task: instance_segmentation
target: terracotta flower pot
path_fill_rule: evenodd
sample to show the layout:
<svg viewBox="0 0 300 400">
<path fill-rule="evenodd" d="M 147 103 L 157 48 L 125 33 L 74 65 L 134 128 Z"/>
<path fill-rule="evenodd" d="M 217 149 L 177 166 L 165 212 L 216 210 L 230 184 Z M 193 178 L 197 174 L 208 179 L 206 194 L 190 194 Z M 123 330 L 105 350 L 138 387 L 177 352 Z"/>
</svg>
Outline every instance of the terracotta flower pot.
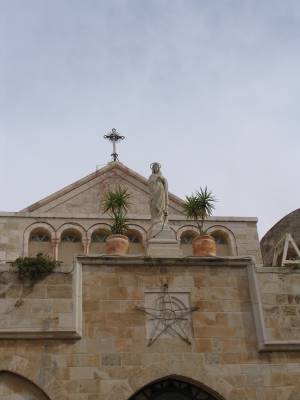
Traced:
<svg viewBox="0 0 300 400">
<path fill-rule="evenodd" d="M 109 235 L 106 240 L 105 245 L 106 254 L 115 254 L 122 255 L 127 253 L 129 246 L 129 240 L 127 236 L 118 234 L 112 234 L 114 235 Z"/>
<path fill-rule="evenodd" d="M 210 235 L 199 235 L 194 238 L 192 242 L 193 254 L 195 256 L 201 256 L 205 257 L 210 256 L 216 256 L 216 244 L 214 238 Z"/>
</svg>

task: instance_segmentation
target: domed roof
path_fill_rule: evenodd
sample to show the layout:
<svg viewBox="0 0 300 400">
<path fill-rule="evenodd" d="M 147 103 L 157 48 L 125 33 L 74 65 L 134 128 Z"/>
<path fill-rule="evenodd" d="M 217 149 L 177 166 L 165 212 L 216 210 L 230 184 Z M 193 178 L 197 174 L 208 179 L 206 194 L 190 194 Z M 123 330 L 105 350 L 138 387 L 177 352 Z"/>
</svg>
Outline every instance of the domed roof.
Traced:
<svg viewBox="0 0 300 400">
<path fill-rule="evenodd" d="M 265 265 L 271 265 L 272 263 L 274 251 L 275 246 L 283 236 L 285 234 L 290 232 L 299 248 L 300 246 L 300 208 L 288 214 L 284 217 L 271 228 L 264 236 L 261 240 L 261 248 L 263 259 Z"/>
</svg>

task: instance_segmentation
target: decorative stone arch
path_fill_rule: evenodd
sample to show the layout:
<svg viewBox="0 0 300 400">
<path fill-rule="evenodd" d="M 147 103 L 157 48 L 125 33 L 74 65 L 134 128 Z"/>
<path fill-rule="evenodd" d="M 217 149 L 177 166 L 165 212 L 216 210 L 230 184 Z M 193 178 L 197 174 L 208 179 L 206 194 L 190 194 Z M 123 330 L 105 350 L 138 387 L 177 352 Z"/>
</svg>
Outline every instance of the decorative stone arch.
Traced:
<svg viewBox="0 0 300 400">
<path fill-rule="evenodd" d="M 128 224 L 128 230 L 129 240 L 130 238 L 130 234 L 136 235 L 140 241 L 136 243 L 130 240 L 129 248 L 128 253 L 131 254 L 145 254 L 145 250 L 147 241 L 147 233 L 145 229 L 139 225 L 135 224 Z"/>
<path fill-rule="evenodd" d="M 231 256 L 236 256 L 238 255 L 237 248 L 236 240 L 234 235 L 232 231 L 226 227 L 221 225 L 212 225 L 214 226 L 210 226 L 207 230 L 207 233 L 213 236 L 214 233 L 219 232 L 225 236 L 228 242 L 229 250 Z M 218 248 L 218 243 L 217 246 Z"/>
<path fill-rule="evenodd" d="M 139 400 L 140 398 L 144 398 L 143 395 L 145 392 L 145 398 L 150 398 L 154 400 L 158 399 L 164 394 L 170 394 L 170 400 L 172 399 L 172 392 L 183 396 L 179 398 L 190 400 L 188 399 L 198 398 L 201 394 L 206 395 L 205 399 L 210 400 L 225 400 L 225 398 L 215 390 L 208 386 L 194 379 L 179 375 L 169 375 L 162 378 L 158 378 L 151 382 L 146 384 L 140 388 L 131 395 L 128 400 Z"/>
<path fill-rule="evenodd" d="M 73 229 L 78 231 L 79 232 L 80 232 L 82 239 L 83 242 L 86 241 L 87 237 L 87 233 L 83 226 L 78 223 L 63 223 L 56 231 L 56 239 L 59 241 L 61 241 L 61 236 L 63 232 L 69 229 Z"/>
<path fill-rule="evenodd" d="M 183 234 L 187 233 L 188 232 L 192 232 L 196 235 L 200 233 L 195 225 L 188 224 L 190 225 L 184 225 L 179 228 L 176 233 L 176 237 L 178 241 L 180 241 Z"/>
<path fill-rule="evenodd" d="M 78 223 L 64 223 L 57 229 L 56 234 L 56 259 L 63 262 L 66 266 L 72 264 L 74 256 L 77 254 L 83 254 L 81 253 L 87 254 L 88 243 L 86 230 Z M 76 232 L 80 234 L 81 240 L 77 242 L 71 243 L 73 242 L 66 243 L 61 240 L 62 236 L 64 232 L 68 231 L 68 230 Z"/>
<path fill-rule="evenodd" d="M 49 232 L 51 239 L 52 246 L 54 246 L 55 238 L 56 237 L 54 228 L 51 224 L 44 222 L 34 222 L 26 228 L 23 234 L 23 256 L 25 257 L 29 255 L 29 243 L 30 237 L 33 231 L 40 229 Z"/>
<path fill-rule="evenodd" d="M 0 371 L 0 377 L 2 373 L 8 373 L 22 378 L 41 390 L 42 393 L 46 396 L 46 400 L 69 400 L 69 397 L 65 389 L 57 379 L 50 373 L 41 374 L 40 365 L 36 361 L 30 360 L 26 358 L 18 356 L 13 356 L 8 364 L 4 362 L 1 362 Z M 6 364 L 5 366 L 2 364 Z"/>
<path fill-rule="evenodd" d="M 101 231 L 106 232 L 110 232 L 110 230 L 111 226 L 109 224 L 105 223 L 97 223 L 88 228 L 87 233 L 87 240 L 90 241 L 93 233 L 98 230 Z"/>
</svg>

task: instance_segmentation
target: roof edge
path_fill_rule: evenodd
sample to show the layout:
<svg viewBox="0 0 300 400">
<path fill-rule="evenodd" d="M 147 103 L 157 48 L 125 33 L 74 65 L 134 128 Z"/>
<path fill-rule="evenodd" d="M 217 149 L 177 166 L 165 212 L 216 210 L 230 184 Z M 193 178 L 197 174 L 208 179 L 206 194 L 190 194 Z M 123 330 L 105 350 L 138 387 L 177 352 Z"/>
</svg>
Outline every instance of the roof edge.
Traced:
<svg viewBox="0 0 300 400">
<path fill-rule="evenodd" d="M 104 216 L 96 214 L 82 215 L 74 217 L 59 215 L 61 216 L 52 216 L 48 214 L 34 215 L 27 211 L 20 211 L 18 212 L 0 212 L 0 218 L 21 218 L 44 219 L 42 220 L 49 219 L 79 219 L 77 220 L 84 219 L 102 219 Z M 212 216 L 208 218 L 207 217 L 207 221 L 214 222 L 246 222 L 257 223 L 258 220 L 257 217 L 250 217 L 228 216 Z M 188 221 L 184 215 L 178 214 L 178 215 L 175 214 L 169 217 L 170 221 Z M 150 215 L 139 215 L 138 217 L 134 217 L 134 219 L 132 215 L 129 215 L 128 219 L 145 220 L 150 220 Z M 193 223 L 190 220 L 189 223 Z"/>
<path fill-rule="evenodd" d="M 36 202 L 30 205 L 19 211 L 19 212 L 23 213 L 32 212 L 52 201 L 53 201 L 60 197 L 65 195 L 71 191 L 85 184 L 99 176 L 115 168 L 116 168 L 129 175 L 130 175 L 138 180 L 143 184 L 147 185 L 148 180 L 144 177 L 135 171 L 126 166 L 118 161 L 110 161 L 107 165 L 100 169 L 95 171 L 80 179 L 47 196 Z M 182 199 L 171 193 L 169 193 L 169 197 L 176 203 L 179 203 L 179 205 L 182 205 L 183 201 Z"/>
</svg>

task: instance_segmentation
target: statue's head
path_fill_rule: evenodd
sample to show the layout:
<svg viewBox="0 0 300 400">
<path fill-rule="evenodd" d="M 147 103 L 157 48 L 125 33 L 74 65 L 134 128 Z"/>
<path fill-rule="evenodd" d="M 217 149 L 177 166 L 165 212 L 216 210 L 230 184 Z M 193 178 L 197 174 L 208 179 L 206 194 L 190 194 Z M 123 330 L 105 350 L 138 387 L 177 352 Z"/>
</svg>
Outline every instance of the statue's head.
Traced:
<svg viewBox="0 0 300 400">
<path fill-rule="evenodd" d="M 155 162 L 151 164 L 150 167 L 152 170 L 152 172 L 156 174 L 160 172 L 161 165 L 157 162 Z"/>
</svg>

